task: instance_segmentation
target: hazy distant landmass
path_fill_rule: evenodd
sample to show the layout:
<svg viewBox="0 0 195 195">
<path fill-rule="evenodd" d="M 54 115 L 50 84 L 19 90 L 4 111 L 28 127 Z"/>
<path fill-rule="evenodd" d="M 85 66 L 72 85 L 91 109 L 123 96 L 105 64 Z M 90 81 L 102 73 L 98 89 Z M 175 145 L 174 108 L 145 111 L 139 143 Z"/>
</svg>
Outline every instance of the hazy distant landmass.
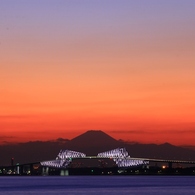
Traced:
<svg viewBox="0 0 195 195">
<path fill-rule="evenodd" d="M 102 131 L 98 130 L 90 130 L 76 137 L 71 140 L 60 138 L 54 141 L 37 141 L 17 144 L 7 145 L 0 145 L 0 165 L 10 165 L 10 159 L 14 156 L 14 163 L 25 163 L 42 161 L 47 160 L 55 159 L 57 155 L 61 149 L 66 149 L 78 151 L 85 153 L 88 155 L 97 155 L 97 153 L 117 148 L 118 147 L 125 147 L 132 158 L 133 157 L 140 157 L 151 158 L 168 159 L 191 160 L 195 160 L 195 151 L 189 148 L 180 147 L 172 145 L 168 143 L 163 144 L 159 145 L 153 144 L 128 143 L 121 140 L 117 140 Z"/>
</svg>

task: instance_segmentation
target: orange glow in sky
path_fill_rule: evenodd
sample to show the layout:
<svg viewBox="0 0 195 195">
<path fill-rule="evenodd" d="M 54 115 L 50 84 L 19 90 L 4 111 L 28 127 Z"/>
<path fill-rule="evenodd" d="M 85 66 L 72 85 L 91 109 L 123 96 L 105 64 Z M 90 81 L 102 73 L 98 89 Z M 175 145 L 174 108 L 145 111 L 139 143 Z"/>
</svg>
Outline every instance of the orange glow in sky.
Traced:
<svg viewBox="0 0 195 195">
<path fill-rule="evenodd" d="M 32 140 L 51 140 L 61 137 L 70 139 L 90 129 L 100 129 L 117 139 L 121 139 L 134 142 L 149 143 L 162 143 L 167 142 L 177 145 L 194 145 L 195 131 L 195 24 L 195 1 L 173 1 L 169 3 L 163 0 L 161 5 L 152 0 L 148 3 L 139 4 L 134 1 L 112 1 L 112 7 L 109 0 L 104 3 L 97 1 L 92 2 L 85 0 L 81 3 L 76 4 L 70 1 L 52 1 L 46 5 L 35 0 L 25 3 L 19 0 L 20 4 L 13 1 L 12 6 L 5 2 L 0 9 L 0 16 L 3 20 L 0 31 L 0 143 L 15 142 L 22 142 Z"/>
</svg>

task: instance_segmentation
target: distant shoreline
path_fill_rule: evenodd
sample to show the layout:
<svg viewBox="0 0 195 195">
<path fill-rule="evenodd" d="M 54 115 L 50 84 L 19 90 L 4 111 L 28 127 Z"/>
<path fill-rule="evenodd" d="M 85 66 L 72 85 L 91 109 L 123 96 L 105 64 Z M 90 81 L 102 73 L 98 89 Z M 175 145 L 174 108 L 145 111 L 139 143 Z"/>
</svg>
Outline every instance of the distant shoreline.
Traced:
<svg viewBox="0 0 195 195">
<path fill-rule="evenodd" d="M 59 169 L 51 169 L 47 174 L 43 173 L 41 169 L 39 169 L 35 172 L 27 174 L 27 173 L 20 174 L 14 173 L 1 173 L 0 176 L 28 176 L 195 176 L 195 167 L 177 168 L 167 168 L 155 167 L 143 168 L 141 167 L 137 168 L 133 168 L 121 169 L 117 167 L 108 167 L 104 168 L 96 167 L 89 167 L 87 168 L 69 168 L 65 170 Z"/>
</svg>

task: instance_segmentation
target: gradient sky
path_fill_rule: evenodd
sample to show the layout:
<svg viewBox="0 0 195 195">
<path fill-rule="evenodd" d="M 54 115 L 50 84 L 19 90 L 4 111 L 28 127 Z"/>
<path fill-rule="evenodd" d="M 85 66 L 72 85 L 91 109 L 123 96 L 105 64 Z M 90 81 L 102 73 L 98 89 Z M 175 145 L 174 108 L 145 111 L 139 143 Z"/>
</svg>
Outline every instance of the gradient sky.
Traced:
<svg viewBox="0 0 195 195">
<path fill-rule="evenodd" d="M 0 143 L 36 140 L 49 140 L 61 137 L 70 139 L 90 129 L 101 129 L 115 138 L 144 143 L 162 143 L 167 142 L 177 145 L 194 145 L 195 129 L 195 0 L 189 0 L 73 0 L 0 0 Z"/>
</svg>

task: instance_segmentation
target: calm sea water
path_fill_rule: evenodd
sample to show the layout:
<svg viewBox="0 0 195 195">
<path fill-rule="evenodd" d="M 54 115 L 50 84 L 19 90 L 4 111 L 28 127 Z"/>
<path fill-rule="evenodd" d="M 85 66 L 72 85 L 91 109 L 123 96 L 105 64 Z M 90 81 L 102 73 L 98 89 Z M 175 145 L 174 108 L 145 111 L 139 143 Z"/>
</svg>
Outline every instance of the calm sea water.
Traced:
<svg viewBox="0 0 195 195">
<path fill-rule="evenodd" d="M 52 194 L 95 194 L 123 194 L 156 195 L 174 195 L 172 194 L 181 195 L 191 195 L 195 194 L 195 177 L 191 176 L 127 176 L 83 176 L 55 177 L 49 176 L 51 177 L 0 177 L 0 194 L 12 194 L 16 195 L 29 194 L 29 195 L 34 194 L 38 195 L 39 194 L 49 195 Z"/>
</svg>

